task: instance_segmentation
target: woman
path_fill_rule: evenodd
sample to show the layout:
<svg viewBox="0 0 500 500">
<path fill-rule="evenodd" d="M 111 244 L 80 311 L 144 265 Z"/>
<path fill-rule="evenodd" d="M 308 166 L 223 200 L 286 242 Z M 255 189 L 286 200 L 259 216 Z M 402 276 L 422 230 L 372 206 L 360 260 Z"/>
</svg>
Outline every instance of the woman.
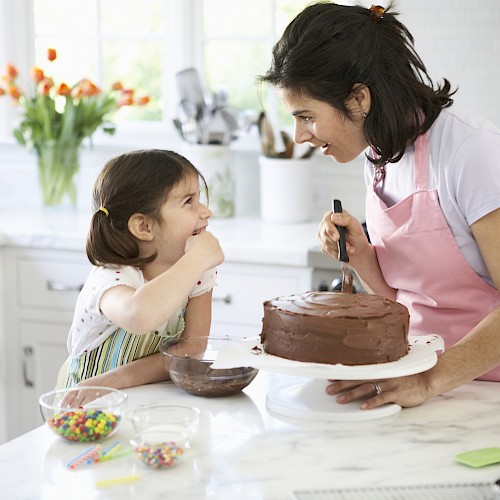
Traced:
<svg viewBox="0 0 500 500">
<path fill-rule="evenodd" d="M 350 263 L 368 290 L 405 304 L 410 312 L 410 335 L 437 333 L 444 338 L 447 347 L 435 367 L 422 374 L 373 382 L 334 381 L 326 388 L 341 403 L 369 397 L 360 407 L 367 409 L 391 402 L 406 406 L 414 406 L 476 378 L 500 381 L 500 170 L 500 130 L 484 120 L 453 106 L 451 84 L 445 79 L 441 87 L 434 85 L 413 46 L 413 37 L 390 10 L 377 6 L 367 8 L 318 3 L 308 7 L 292 21 L 274 48 L 271 69 L 260 79 L 274 86 L 295 120 L 295 141 L 316 146 L 339 162 L 349 162 L 365 151 L 366 220 L 370 241 L 366 237 L 361 224 L 346 212 L 339 214 L 327 213 L 320 224 L 318 235 L 323 251 L 336 259 L 338 235 L 335 225 L 345 226 Z"/>
</svg>

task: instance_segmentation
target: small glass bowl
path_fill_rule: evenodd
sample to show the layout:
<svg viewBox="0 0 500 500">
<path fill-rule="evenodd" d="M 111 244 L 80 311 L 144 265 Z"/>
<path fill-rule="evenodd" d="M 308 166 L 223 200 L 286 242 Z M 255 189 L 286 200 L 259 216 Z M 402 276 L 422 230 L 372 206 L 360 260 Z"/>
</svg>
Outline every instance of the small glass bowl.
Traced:
<svg viewBox="0 0 500 500">
<path fill-rule="evenodd" d="M 119 390 L 111 388 L 94 386 L 79 387 L 51 391 L 41 395 L 39 399 L 39 404 L 42 416 L 48 427 L 57 435 L 71 442 L 96 442 L 106 439 L 116 432 L 126 407 L 127 394 Z"/>
<path fill-rule="evenodd" d="M 192 337 L 175 341 L 164 340 L 160 346 L 164 367 L 169 373 L 171 380 L 179 387 L 189 393 L 197 396 L 212 397 L 228 396 L 238 393 L 250 384 L 258 373 L 258 369 L 251 367 L 241 367 L 218 369 L 212 369 L 211 365 L 216 359 L 219 350 L 228 343 L 241 342 L 242 340 L 229 337 L 209 337 Z"/>
<path fill-rule="evenodd" d="M 190 440 L 197 431 L 200 411 L 197 407 L 155 404 L 155 405 L 142 406 L 131 412 L 128 417 L 134 426 L 135 436 L 130 441 L 133 447 L 136 458 L 149 467 L 157 469 L 168 469 L 180 463 L 185 457 L 186 452 L 190 447 Z"/>
</svg>

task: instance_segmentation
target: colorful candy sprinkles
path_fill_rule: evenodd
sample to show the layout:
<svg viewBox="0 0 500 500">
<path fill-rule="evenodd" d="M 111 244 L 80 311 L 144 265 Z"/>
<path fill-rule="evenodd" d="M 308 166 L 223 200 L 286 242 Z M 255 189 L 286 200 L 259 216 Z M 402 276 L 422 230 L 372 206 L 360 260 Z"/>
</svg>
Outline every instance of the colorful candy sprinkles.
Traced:
<svg viewBox="0 0 500 500">
<path fill-rule="evenodd" d="M 97 441 L 106 438 L 114 431 L 118 424 L 121 417 L 109 412 L 93 409 L 87 410 L 76 410 L 54 414 L 52 419 L 47 420 L 48 425 L 54 432 L 68 440 L 78 442 L 88 442 Z"/>
<path fill-rule="evenodd" d="M 173 467 L 177 463 L 184 452 L 184 448 L 177 446 L 175 442 L 161 442 L 163 443 L 147 444 L 142 444 L 135 447 L 135 453 L 137 458 L 145 464 L 153 468 L 161 469 Z"/>
</svg>

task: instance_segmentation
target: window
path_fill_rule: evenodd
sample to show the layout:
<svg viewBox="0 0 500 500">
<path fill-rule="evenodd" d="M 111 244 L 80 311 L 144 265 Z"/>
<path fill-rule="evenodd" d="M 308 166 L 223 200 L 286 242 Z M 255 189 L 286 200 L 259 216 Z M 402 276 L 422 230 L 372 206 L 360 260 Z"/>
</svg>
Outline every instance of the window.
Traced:
<svg viewBox="0 0 500 500">
<path fill-rule="evenodd" d="M 118 140 L 127 141 L 127 134 L 133 134 L 134 140 L 178 139 L 171 120 L 175 117 L 178 99 L 175 78 L 176 71 L 195 66 L 209 92 L 225 91 L 230 105 L 243 109 L 260 110 L 262 106 L 256 83 L 256 76 L 265 72 L 270 62 L 272 46 L 288 22 L 309 2 L 304 0 L 182 0 L 28 0 L 21 2 L 0 2 L 0 56 L 2 61 L 15 63 L 25 76 L 34 64 L 46 68 L 46 48 L 57 48 L 58 58 L 50 67 L 51 75 L 72 84 L 85 75 L 105 87 L 117 80 L 147 93 L 153 100 L 147 107 L 122 108 L 113 119 L 118 125 Z M 7 109 L 4 98 L 0 104 L 1 117 L 0 135 L 8 138 L 15 112 Z M 276 105 L 269 104 L 267 92 L 264 88 L 265 109 L 276 109 Z M 103 135 L 96 140 L 97 144 L 116 140 Z"/>
<path fill-rule="evenodd" d="M 202 59 L 206 80 L 211 88 L 226 88 L 232 104 L 244 109 L 250 108 L 260 110 L 262 106 L 256 87 L 256 76 L 265 73 L 270 64 L 272 47 L 288 24 L 312 0 L 203 0 L 203 18 Z M 279 105 L 272 96 L 267 96 L 267 89 L 263 88 L 263 97 L 266 111 L 277 113 L 275 108 Z M 280 116 L 283 121 L 284 112 Z"/>
</svg>

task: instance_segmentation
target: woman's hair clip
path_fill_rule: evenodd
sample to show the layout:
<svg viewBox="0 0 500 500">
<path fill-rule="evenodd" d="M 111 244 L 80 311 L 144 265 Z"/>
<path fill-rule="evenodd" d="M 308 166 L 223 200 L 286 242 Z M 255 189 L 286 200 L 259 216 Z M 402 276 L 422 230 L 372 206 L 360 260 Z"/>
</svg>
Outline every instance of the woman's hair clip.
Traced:
<svg viewBox="0 0 500 500">
<path fill-rule="evenodd" d="M 369 10 L 370 12 L 370 16 L 372 16 L 376 22 L 378 22 L 382 19 L 384 18 L 385 8 L 379 5 L 372 5 Z"/>
<path fill-rule="evenodd" d="M 98 211 L 99 212 L 103 212 L 106 218 L 107 217 L 109 216 L 109 212 L 106 208 L 101 206 Z"/>
</svg>

